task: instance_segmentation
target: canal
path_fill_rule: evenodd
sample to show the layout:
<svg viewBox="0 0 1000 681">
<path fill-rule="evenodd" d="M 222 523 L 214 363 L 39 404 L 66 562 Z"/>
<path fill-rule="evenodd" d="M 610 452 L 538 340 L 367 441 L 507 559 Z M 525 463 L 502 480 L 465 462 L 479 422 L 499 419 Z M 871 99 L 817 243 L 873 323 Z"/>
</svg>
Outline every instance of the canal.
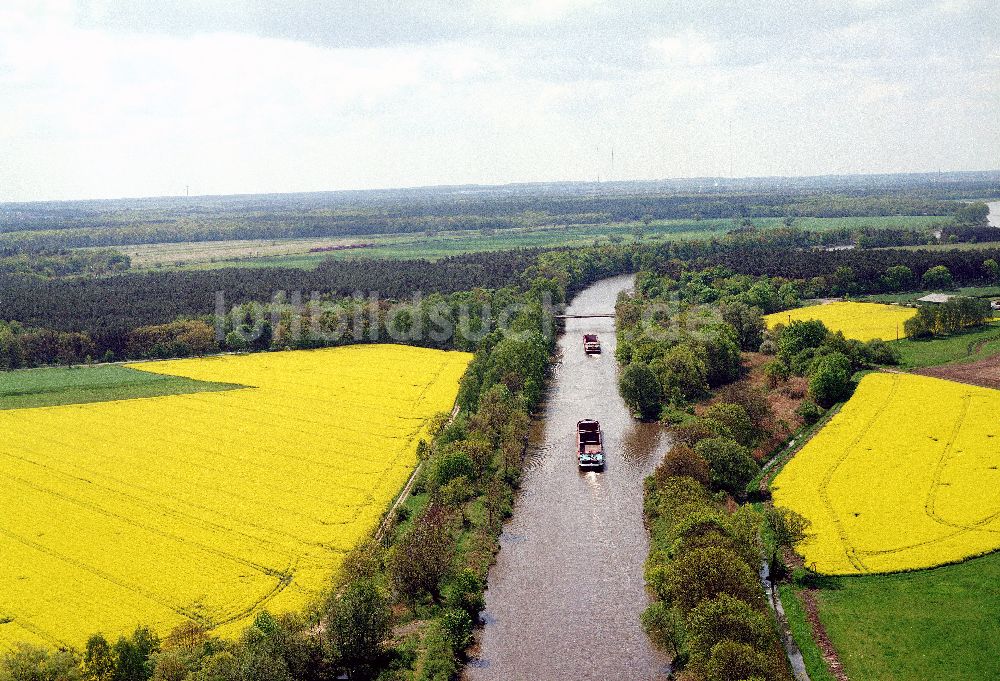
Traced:
<svg viewBox="0 0 1000 681">
<path fill-rule="evenodd" d="M 666 678 L 667 660 L 652 649 L 638 619 L 647 602 L 642 569 L 649 545 L 642 520 L 643 479 L 654 469 L 665 451 L 667 440 L 660 426 L 633 421 L 618 393 L 614 322 L 611 318 L 567 319 L 542 418 L 536 424 L 531 451 L 514 513 L 501 536 L 501 549 L 489 577 L 484 623 L 465 676 L 469 681 L 589 679 L 641 681 Z M 598 418 L 604 433 L 607 462 L 604 472 L 580 472 L 575 459 L 575 423 L 582 418 Z M 630 288 L 635 278 L 627 276 L 603 280 L 576 295 L 566 314 L 581 315 L 612 312 L 619 292 Z M 603 351 L 599 356 L 585 356 L 582 346 L 583 333 L 599 333 Z"/>
</svg>

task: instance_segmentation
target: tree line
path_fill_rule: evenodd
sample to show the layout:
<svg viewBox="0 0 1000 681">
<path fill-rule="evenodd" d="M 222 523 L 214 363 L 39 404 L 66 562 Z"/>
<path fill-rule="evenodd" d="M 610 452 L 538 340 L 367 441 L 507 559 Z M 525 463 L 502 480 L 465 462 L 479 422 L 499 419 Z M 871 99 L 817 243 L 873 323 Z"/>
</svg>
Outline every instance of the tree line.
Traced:
<svg viewBox="0 0 1000 681">
<path fill-rule="evenodd" d="M 0 248 L 0 276 L 13 274 L 49 277 L 60 277 L 74 275 L 92 275 L 97 276 L 126 271 L 132 266 L 130 257 L 113 249 L 24 251 L 16 248 Z"/>
<path fill-rule="evenodd" d="M 794 512 L 765 506 L 759 511 L 744 502 L 761 473 L 761 462 L 792 434 L 790 426 L 773 412 L 772 393 L 798 401 L 797 415 L 807 424 L 818 419 L 824 409 L 850 396 L 856 370 L 899 362 L 895 348 L 881 340 L 864 343 L 831 332 L 819 321 L 794 322 L 768 330 L 761 315 L 795 305 L 800 297 L 793 281 L 738 274 L 717 266 L 703 270 L 684 270 L 672 277 L 647 270 L 639 273 L 634 294 L 621 296 L 617 306 L 618 358 L 621 364 L 620 393 L 637 417 L 659 420 L 673 430 L 674 444 L 645 486 L 645 511 L 652 544 L 644 573 L 655 600 L 642 615 L 644 628 L 654 644 L 673 658 L 673 667 L 692 680 L 755 679 L 783 681 L 792 677 L 760 587 L 758 572 L 763 561 L 770 560 L 773 575 L 785 570 L 779 555 L 804 538 L 808 523 Z M 761 368 L 766 388 L 748 379 L 742 353 L 752 352 L 771 357 Z M 798 394 L 788 380 L 793 376 L 804 377 L 808 394 Z"/>
<path fill-rule="evenodd" d="M 466 292 L 523 285 L 536 277 L 553 278 L 571 293 L 578 282 L 645 269 L 677 278 L 680 272 L 722 267 L 734 274 L 770 277 L 788 308 L 795 299 L 915 290 L 917 286 L 945 289 L 958 285 L 1000 284 L 999 249 L 934 251 L 893 249 L 834 251 L 801 248 L 794 229 L 776 235 L 768 232 L 700 242 L 650 242 L 571 249 L 517 250 L 456 256 L 437 261 L 329 260 L 312 271 L 278 268 L 249 268 L 131 273 L 102 277 L 53 279 L 19 274 L 0 275 L 0 320 L 9 320 L 0 333 L 0 355 L 4 366 L 32 366 L 45 363 L 145 357 L 245 349 L 239 339 L 229 334 L 240 325 L 217 324 L 217 315 L 230 315 L 234 307 L 268 321 L 255 336 L 244 323 L 246 345 L 254 349 L 305 347 L 351 342 L 352 334 L 343 334 L 329 342 L 330 331 L 360 312 L 377 321 L 365 325 L 381 337 L 394 337 L 390 331 L 400 320 L 389 320 L 400 311 L 397 303 L 423 293 L 411 317 L 422 327 L 435 306 L 445 309 L 444 317 L 452 327 L 482 306 Z M 297 326 L 305 330 L 292 340 L 273 323 L 276 317 L 290 321 L 304 316 Z M 199 322 L 198 343 L 191 338 L 161 339 L 156 333 L 171 332 L 177 337 L 189 332 Z M 206 345 L 199 340 L 221 325 L 223 334 Z M 423 341 L 432 347 L 449 346 L 428 337 Z M 379 293 L 378 301 L 368 299 L 369 291 Z M 188 326 L 168 326 L 178 321 L 188 322 Z M 766 292 L 762 283 L 754 295 Z M 469 347 L 459 340 L 454 347 Z M 146 327 L 163 327 L 152 333 Z"/>
<path fill-rule="evenodd" d="M 498 230 L 546 225 L 594 224 L 659 219 L 725 219 L 751 217 L 825 217 L 911 215 L 937 215 L 951 217 L 963 204 L 952 199 L 967 192 L 947 192 L 937 199 L 933 192 L 859 187 L 830 190 L 816 189 L 707 187 L 669 191 L 613 185 L 575 192 L 526 187 L 503 191 L 373 193 L 364 197 L 313 195 L 291 195 L 287 197 L 221 197 L 201 199 L 122 202 L 87 202 L 83 204 L 24 204 L 0 207 L 0 247 L 48 249 L 217 240 L 352 236 L 462 230 Z"/>
</svg>

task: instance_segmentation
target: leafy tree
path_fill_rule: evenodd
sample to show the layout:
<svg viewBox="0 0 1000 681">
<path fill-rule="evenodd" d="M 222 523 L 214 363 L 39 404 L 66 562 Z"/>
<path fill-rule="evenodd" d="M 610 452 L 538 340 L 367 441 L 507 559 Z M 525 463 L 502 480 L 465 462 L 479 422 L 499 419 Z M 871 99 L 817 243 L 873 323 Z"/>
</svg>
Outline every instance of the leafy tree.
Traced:
<svg viewBox="0 0 1000 681">
<path fill-rule="evenodd" d="M 685 630 L 683 618 L 677 610 L 659 600 L 649 605 L 641 616 L 642 627 L 656 648 L 667 653 L 676 658 L 681 652 L 685 645 Z"/>
<path fill-rule="evenodd" d="M 778 291 L 769 279 L 764 278 L 751 286 L 744 296 L 745 301 L 749 306 L 758 308 L 765 313 L 771 313 L 782 309 L 783 305 L 782 299 Z"/>
<path fill-rule="evenodd" d="M 896 265 L 888 268 L 883 278 L 883 282 L 886 288 L 891 291 L 899 291 L 910 290 L 914 283 L 914 276 L 912 270 L 908 267 L 904 265 Z"/>
<path fill-rule="evenodd" d="M 988 281 L 992 283 L 1000 282 L 1000 266 L 994 258 L 988 258 L 983 263 L 983 270 Z"/>
<path fill-rule="evenodd" d="M 191 674 L 190 681 L 243 681 L 243 676 L 240 667 L 240 660 L 229 650 L 222 650 L 208 656 L 202 661 L 201 668 Z"/>
<path fill-rule="evenodd" d="M 80 681 L 84 678 L 79 671 L 78 660 L 71 651 L 50 651 L 44 648 L 22 643 L 0 658 L 0 681 Z"/>
<path fill-rule="evenodd" d="M 234 330 L 225 335 L 225 344 L 228 349 L 235 351 L 241 351 L 245 350 L 249 347 L 249 343 L 241 332 Z"/>
<path fill-rule="evenodd" d="M 683 555 L 696 549 L 707 548 L 723 548 L 736 551 L 737 547 L 724 515 L 715 509 L 696 510 L 692 509 L 685 509 L 676 523 L 672 533 L 675 537 L 670 547 L 670 553 L 675 556 Z"/>
<path fill-rule="evenodd" d="M 742 364 L 739 346 L 734 339 L 731 329 L 727 326 L 724 330 L 720 328 L 709 334 L 703 341 L 704 350 L 702 354 L 706 368 L 705 379 L 710 386 L 715 387 L 728 383 L 737 379 L 742 371 Z"/>
<path fill-rule="evenodd" d="M 818 347 L 829 337 L 829 331 L 822 321 L 816 320 L 795 320 L 781 330 L 778 340 L 779 357 L 788 361 L 804 350 Z"/>
<path fill-rule="evenodd" d="M 930 336 L 937 332 L 938 318 L 936 311 L 928 305 L 924 305 L 917 309 L 917 314 L 904 322 L 904 331 L 907 336 L 911 338 L 921 338 Z"/>
<path fill-rule="evenodd" d="M 484 591 L 484 585 L 482 580 L 472 569 L 464 568 L 448 579 L 442 590 L 445 604 L 450 607 L 462 609 L 469 614 L 470 618 L 474 621 L 478 620 L 480 612 L 485 608 Z"/>
<path fill-rule="evenodd" d="M 115 659 L 112 653 L 110 644 L 102 634 L 98 633 L 91 636 L 87 642 L 83 660 L 84 668 L 87 678 L 93 681 L 111 681 L 115 668 Z"/>
<path fill-rule="evenodd" d="M 501 443 L 510 433 L 515 411 L 519 408 L 523 408 L 522 400 L 518 399 L 505 384 L 496 384 L 484 391 L 480 397 L 478 407 L 472 418 L 472 427 L 487 437 L 494 448 L 499 447 Z"/>
<path fill-rule="evenodd" d="M 832 276 L 830 281 L 831 291 L 834 295 L 848 295 L 858 290 L 858 284 L 855 272 L 853 268 L 849 266 L 840 266 L 835 271 Z"/>
<path fill-rule="evenodd" d="M 954 280 L 949 269 L 942 265 L 937 265 L 925 271 L 922 277 L 922 284 L 925 289 L 932 290 L 950 290 L 955 288 Z"/>
<path fill-rule="evenodd" d="M 709 463 L 689 446 L 683 442 L 674 445 L 667 453 L 663 460 L 656 469 L 655 477 L 659 482 L 669 477 L 676 477 L 687 476 L 707 486 L 710 480 Z"/>
<path fill-rule="evenodd" d="M 619 381 L 619 388 L 621 396 L 630 410 L 644 419 L 654 419 L 659 415 L 661 394 L 659 381 L 649 366 L 643 363 L 633 362 L 622 371 Z"/>
<path fill-rule="evenodd" d="M 737 404 L 723 402 L 719 402 L 708 407 L 702 414 L 702 420 L 706 425 L 716 436 L 729 438 L 745 446 L 752 446 L 757 438 L 758 432 L 745 408 Z"/>
<path fill-rule="evenodd" d="M 907 335 L 915 338 L 933 335 L 956 333 L 966 328 L 982 325 L 992 314 L 989 303 L 982 299 L 963 297 L 958 297 L 941 304 L 923 306 L 918 308 L 917 315 L 907 320 L 904 325 Z"/>
<path fill-rule="evenodd" d="M 659 370 L 662 389 L 664 395 L 675 395 L 682 398 L 690 399 L 700 397 L 708 391 L 708 376 L 709 370 L 704 357 L 704 353 L 697 350 L 689 343 L 680 343 L 670 349 L 662 359 L 656 362 L 656 366 Z"/>
<path fill-rule="evenodd" d="M 810 521 L 793 510 L 782 507 L 766 506 L 765 511 L 765 517 L 774 536 L 776 544 L 781 547 L 792 548 L 806 538 L 806 533 L 810 525 Z"/>
<path fill-rule="evenodd" d="M 978 227 L 985 227 L 988 225 L 989 205 L 983 202 L 975 202 L 971 203 L 963 204 L 955 211 L 955 223 L 961 226 Z"/>
<path fill-rule="evenodd" d="M 711 472 L 711 480 L 713 487 L 724 490 L 735 496 L 741 496 L 745 493 L 746 485 L 756 476 L 760 469 L 747 448 L 732 439 L 721 437 L 714 437 L 702 440 L 695 445 L 695 451 L 708 462 Z"/>
<path fill-rule="evenodd" d="M 129 638 L 122 637 L 111 647 L 111 652 L 114 657 L 114 671 L 112 675 L 112 681 L 147 681 L 151 678 L 153 671 L 152 655 L 161 649 L 158 637 L 148 627 L 138 627 Z"/>
<path fill-rule="evenodd" d="M 773 658 L 747 644 L 726 639 L 720 642 L 713 647 L 705 667 L 705 681 L 753 681 L 757 679 L 765 681 L 784 679 L 785 675 Z"/>
<path fill-rule="evenodd" d="M 746 644 L 757 650 L 766 650 L 774 641 L 773 629 L 769 617 L 744 601 L 724 593 L 713 599 L 702 601 L 689 612 L 686 619 L 686 625 L 690 650 L 696 665 L 698 660 L 707 661 L 716 645 L 724 640 L 728 640 Z"/>
<path fill-rule="evenodd" d="M 817 359 L 811 372 L 809 387 L 810 394 L 814 401 L 821 406 L 828 407 L 835 403 L 848 397 L 851 390 L 851 363 L 848 357 L 837 351 Z"/>
<path fill-rule="evenodd" d="M 442 448 L 441 452 L 435 454 L 429 458 L 426 476 L 426 488 L 433 494 L 451 481 L 459 477 L 474 478 L 476 471 L 472 460 L 458 445 L 454 444 Z"/>
<path fill-rule="evenodd" d="M 391 633 L 391 615 L 389 602 L 370 579 L 350 583 L 342 594 L 332 597 L 328 603 L 328 635 L 338 666 L 346 669 L 351 678 L 366 676 L 375 669 L 384 652 L 384 645 Z"/>
<path fill-rule="evenodd" d="M 454 513 L 437 502 L 431 502 L 425 510 L 416 520 L 413 527 L 403 536 L 390 552 L 388 561 L 389 573 L 397 589 L 408 598 L 415 600 L 427 593 L 436 601 L 440 598 L 441 581 L 450 571 L 455 548 L 453 538 Z"/>
<path fill-rule="evenodd" d="M 722 302 L 719 306 L 723 319 L 734 329 L 739 347 L 744 351 L 757 351 L 763 341 L 763 336 L 766 326 L 760 308 L 752 307 L 741 301 Z"/>
<path fill-rule="evenodd" d="M 526 331 L 506 335 L 489 354 L 483 380 L 483 390 L 502 382 L 514 393 L 522 389 L 529 405 L 533 405 L 539 402 L 543 393 L 545 376 L 548 365 L 548 349 L 546 341 L 539 331 Z"/>
<path fill-rule="evenodd" d="M 702 602 L 726 594 L 754 605 L 762 603 L 762 596 L 757 572 L 731 550 L 717 547 L 695 549 L 679 556 L 667 567 L 663 586 L 667 600 L 678 608 L 685 615 Z"/>
<path fill-rule="evenodd" d="M 901 359 L 900 352 L 897 345 L 878 339 L 871 339 L 865 343 L 865 347 L 866 363 L 874 366 L 885 365 L 898 365 Z M 904 324 L 904 333 L 905 331 L 905 322 Z"/>
<path fill-rule="evenodd" d="M 733 548 L 748 565 L 756 566 L 763 553 L 763 544 L 761 536 L 761 531 L 764 521 L 764 517 L 753 505 L 743 504 L 728 516 L 728 531 L 733 541 Z"/>
</svg>

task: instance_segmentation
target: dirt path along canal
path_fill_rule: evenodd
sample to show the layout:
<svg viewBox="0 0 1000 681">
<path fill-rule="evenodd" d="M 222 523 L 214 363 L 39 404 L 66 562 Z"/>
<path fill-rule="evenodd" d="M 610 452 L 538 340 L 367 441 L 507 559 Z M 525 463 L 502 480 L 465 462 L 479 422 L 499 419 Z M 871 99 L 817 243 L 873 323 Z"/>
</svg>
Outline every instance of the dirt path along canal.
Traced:
<svg viewBox="0 0 1000 681">
<path fill-rule="evenodd" d="M 667 661 L 652 649 L 638 619 L 647 602 L 642 571 L 649 544 L 642 520 L 642 480 L 653 470 L 665 450 L 666 440 L 659 426 L 634 422 L 617 392 L 614 322 L 612 318 L 570 319 L 559 342 L 561 359 L 553 372 L 543 418 L 536 426 L 532 450 L 514 512 L 503 533 L 497 562 L 491 571 L 479 646 L 465 673 L 470 681 L 646 680 L 666 678 Z M 598 418 L 603 429 L 607 462 L 603 472 L 581 472 L 575 458 L 575 425 L 582 418 Z M 631 287 L 633 277 L 617 277 L 599 282 L 580 293 L 566 311 L 570 316 L 613 312 L 618 293 Z M 583 354 L 582 334 L 598 333 L 604 353 L 596 357 Z"/>
</svg>

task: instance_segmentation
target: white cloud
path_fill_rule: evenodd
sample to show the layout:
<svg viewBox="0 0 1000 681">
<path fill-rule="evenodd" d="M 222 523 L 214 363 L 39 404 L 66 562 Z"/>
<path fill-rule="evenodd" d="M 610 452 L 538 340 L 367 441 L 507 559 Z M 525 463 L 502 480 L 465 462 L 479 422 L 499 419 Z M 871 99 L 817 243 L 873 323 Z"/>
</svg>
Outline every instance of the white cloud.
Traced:
<svg viewBox="0 0 1000 681">
<path fill-rule="evenodd" d="M 716 45 L 705 36 L 690 29 L 681 33 L 651 41 L 650 46 L 667 64 L 685 66 L 703 66 L 712 62 L 716 53 Z"/>
<path fill-rule="evenodd" d="M 333 22 L 344 10 L 323 2 L 313 23 L 296 15 L 247 19 L 238 3 L 204 6 L 182 0 L 157 24 L 156 4 L 107 2 L 103 8 L 61 2 L 0 5 L 0 200 L 179 193 L 189 182 L 195 192 L 214 193 L 608 177 L 611 146 L 615 146 L 617 179 L 722 174 L 730 171 L 729 130 L 733 129 L 732 169 L 740 175 L 995 167 L 1000 143 L 993 119 L 1000 108 L 999 53 L 983 31 L 991 6 L 969 0 L 942 13 L 937 6 L 873 1 L 849 9 L 803 4 L 786 18 L 767 4 L 740 6 L 753 19 L 727 14 L 711 3 L 664 12 L 658 3 L 519 2 L 500 17 L 485 2 L 461 17 L 436 6 L 423 25 L 392 17 L 352 16 L 348 27 Z"/>
<path fill-rule="evenodd" d="M 509 0 L 495 5 L 495 11 L 501 17 L 512 22 L 522 24 L 532 24 L 553 22 L 563 18 L 572 13 L 596 5 L 598 0 Z"/>
</svg>

